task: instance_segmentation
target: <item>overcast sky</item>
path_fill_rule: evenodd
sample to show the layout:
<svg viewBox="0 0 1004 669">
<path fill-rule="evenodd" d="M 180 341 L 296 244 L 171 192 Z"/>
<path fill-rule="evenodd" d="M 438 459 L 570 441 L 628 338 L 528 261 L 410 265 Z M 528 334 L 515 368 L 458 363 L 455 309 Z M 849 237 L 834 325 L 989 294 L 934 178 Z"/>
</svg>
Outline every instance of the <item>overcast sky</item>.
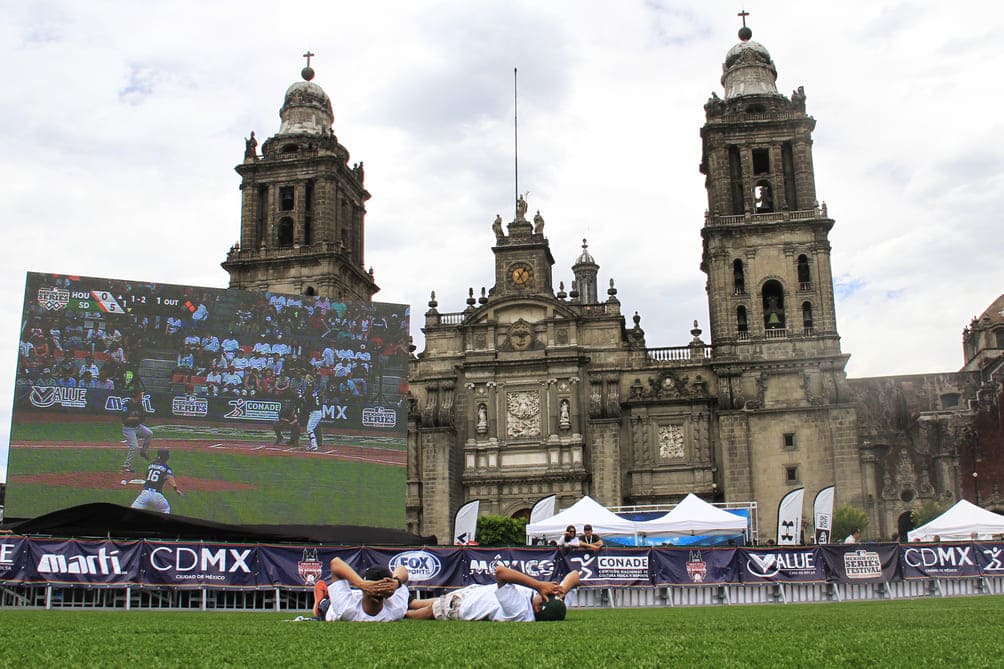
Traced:
<svg viewBox="0 0 1004 669">
<path fill-rule="evenodd" d="M 511 220 L 513 203 L 513 67 L 519 67 L 519 187 L 545 219 L 558 280 L 567 284 L 584 236 L 600 268 L 601 289 L 614 279 L 626 318 L 639 311 L 649 346 L 686 345 L 693 319 L 708 327 L 700 232 L 707 200 L 699 172 L 704 101 L 719 85 L 723 56 L 737 40 L 739 3 L 714 1 L 522 2 L 182 2 L 3 2 L 0 29 L 0 177 L 4 185 L 0 286 L 9 300 L 0 314 L 0 339 L 10 352 L 0 358 L 0 477 L 4 468 L 25 272 L 38 271 L 225 287 L 229 278 L 219 265 L 239 235 L 239 164 L 250 129 L 262 140 L 277 132 L 284 90 L 299 77 L 305 50 L 314 51 L 315 80 L 334 102 L 336 135 L 355 161 L 365 161 L 368 201 L 366 259 L 382 289 L 375 299 L 413 304 L 412 333 L 418 341 L 429 292 L 435 289 L 442 312 L 463 311 L 468 287 L 492 286 L 491 223 L 497 212 Z M 753 38 L 771 51 L 782 94 L 804 85 L 808 112 L 818 121 L 813 145 L 817 192 L 836 222 L 830 236 L 839 330 L 851 377 L 957 370 L 961 365 L 961 329 L 1004 291 L 1000 216 L 1003 210 L 1000 18 L 996 3 L 872 2 L 862 3 L 746 2 Z"/>
</svg>

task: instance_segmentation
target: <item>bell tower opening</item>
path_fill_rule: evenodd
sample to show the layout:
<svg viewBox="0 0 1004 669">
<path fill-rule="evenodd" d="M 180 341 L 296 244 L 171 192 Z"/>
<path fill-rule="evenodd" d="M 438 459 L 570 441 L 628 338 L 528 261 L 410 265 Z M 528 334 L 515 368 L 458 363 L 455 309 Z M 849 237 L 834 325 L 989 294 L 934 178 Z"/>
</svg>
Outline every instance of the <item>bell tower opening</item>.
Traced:
<svg viewBox="0 0 1004 669">
<path fill-rule="evenodd" d="M 784 330 L 786 327 L 784 305 L 784 290 L 781 284 L 776 280 L 769 280 L 764 285 L 762 291 L 762 299 L 764 318 L 764 325 L 766 330 Z"/>
<path fill-rule="evenodd" d="M 294 228 L 292 219 L 288 217 L 280 219 L 277 230 L 277 245 L 282 248 L 293 246 L 293 234 Z"/>
</svg>

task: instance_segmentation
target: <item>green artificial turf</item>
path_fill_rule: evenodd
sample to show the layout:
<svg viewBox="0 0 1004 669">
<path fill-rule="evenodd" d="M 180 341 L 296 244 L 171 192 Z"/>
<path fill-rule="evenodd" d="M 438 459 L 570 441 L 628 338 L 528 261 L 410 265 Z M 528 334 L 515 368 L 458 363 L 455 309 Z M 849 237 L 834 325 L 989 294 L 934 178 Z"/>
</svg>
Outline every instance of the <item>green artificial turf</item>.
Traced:
<svg viewBox="0 0 1004 669">
<path fill-rule="evenodd" d="M 1001 640 L 1004 636 L 1004 599 L 1000 595 L 969 598 L 676 609 L 572 610 L 562 623 L 451 623 L 410 621 L 388 624 L 288 622 L 295 614 L 246 613 L 55 611 L 0 611 L 0 662 L 3 666 L 298 667 L 603 667 L 609 669 L 624 667 L 1001 667 Z"/>
</svg>

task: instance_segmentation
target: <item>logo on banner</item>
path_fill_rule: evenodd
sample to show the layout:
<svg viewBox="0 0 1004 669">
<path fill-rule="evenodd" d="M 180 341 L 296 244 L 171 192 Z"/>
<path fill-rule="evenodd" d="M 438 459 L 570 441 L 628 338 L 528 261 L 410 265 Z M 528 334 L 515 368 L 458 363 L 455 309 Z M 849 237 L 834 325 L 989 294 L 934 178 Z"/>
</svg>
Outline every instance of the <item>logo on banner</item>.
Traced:
<svg viewBox="0 0 1004 669">
<path fill-rule="evenodd" d="M 298 563 L 298 573 L 300 577 L 306 585 L 313 585 L 321 578 L 322 570 L 322 565 L 318 558 L 316 549 L 304 549 L 302 558 Z"/>
<path fill-rule="evenodd" d="M 172 400 L 172 414 L 176 416 L 195 417 L 204 417 L 208 415 L 208 409 L 209 403 L 207 399 L 192 395 L 186 396 L 175 396 Z"/>
<path fill-rule="evenodd" d="M 396 426 L 397 422 L 397 412 L 393 409 L 388 409 L 380 406 L 363 408 L 361 421 L 363 426 L 379 428 L 392 428 Z"/>
<path fill-rule="evenodd" d="M 688 575 L 692 582 L 697 583 L 703 583 L 707 574 L 707 566 L 699 550 L 690 551 L 688 560 L 686 566 Z"/>
<path fill-rule="evenodd" d="M 782 520 L 781 525 L 782 531 L 781 536 L 781 540 L 785 542 L 795 542 L 795 537 L 794 533 L 795 527 L 795 522 L 791 520 Z"/>
<path fill-rule="evenodd" d="M 119 413 L 125 410 L 132 398 L 113 395 L 107 395 L 105 403 L 105 411 Z M 149 394 L 144 394 L 142 400 L 142 405 L 146 413 L 156 413 L 151 402 L 151 398 Z"/>
<path fill-rule="evenodd" d="M 789 576 L 802 575 L 814 575 L 816 571 L 814 551 L 802 551 L 800 552 L 784 552 L 759 554 L 755 553 L 748 553 L 750 559 L 746 562 L 746 569 L 751 575 L 761 578 L 770 578 L 782 573 Z"/>
<path fill-rule="evenodd" d="M 38 408 L 48 408 L 58 404 L 65 408 L 86 408 L 87 388 L 40 386 L 32 386 L 29 398 L 32 405 Z"/>
<path fill-rule="evenodd" d="M 340 405 L 329 405 L 325 404 L 322 408 L 322 418 L 327 418 L 333 420 L 348 420 L 347 412 L 349 407 Z"/>
<path fill-rule="evenodd" d="M 631 580 L 648 579 L 649 575 L 649 563 L 647 555 L 620 556 L 601 555 L 596 558 L 600 578 L 609 579 Z"/>
<path fill-rule="evenodd" d="M 46 553 L 42 555 L 36 567 L 38 573 L 55 574 L 103 575 L 118 575 L 124 573 L 118 558 L 119 550 L 108 551 L 104 546 L 98 550 L 97 555 L 67 555 L 56 553 Z"/>
<path fill-rule="evenodd" d="M 970 554 L 972 546 L 943 546 L 935 548 L 931 547 L 907 548 L 904 552 L 904 560 L 910 567 L 933 569 L 939 571 L 954 571 L 963 566 L 976 566 Z"/>
<path fill-rule="evenodd" d="M 50 288 L 39 288 L 37 295 L 37 299 L 39 304 L 49 311 L 59 310 L 65 308 L 69 303 L 70 291 L 56 287 Z"/>
<path fill-rule="evenodd" d="M 149 561 L 152 568 L 160 572 L 175 571 L 175 580 L 211 580 L 224 581 L 228 578 L 223 574 L 240 572 L 249 574 L 251 571 L 246 561 L 253 549 L 215 549 L 204 547 L 198 550 L 183 546 L 174 547 L 158 546 L 151 551 Z"/>
<path fill-rule="evenodd" d="M 1004 563 L 1001 558 L 1004 553 L 1004 549 L 998 546 L 995 546 L 988 549 L 983 549 L 983 553 L 988 557 L 988 563 L 983 568 L 984 571 L 1004 571 Z"/>
<path fill-rule="evenodd" d="M 226 413 L 224 417 L 239 420 L 263 420 L 274 421 L 278 420 L 279 412 L 281 408 L 281 402 L 273 401 L 235 399 L 228 402 L 232 408 L 230 412 Z"/>
<path fill-rule="evenodd" d="M 469 574 L 494 574 L 496 569 L 499 565 L 514 569 L 532 577 L 543 580 L 549 579 L 554 574 L 555 568 L 554 561 L 550 559 L 530 560 L 504 559 L 501 554 L 497 554 L 490 560 L 471 559 L 469 565 Z"/>
<path fill-rule="evenodd" d="M 442 569 L 442 563 L 436 555 L 423 551 L 408 551 L 394 556 L 388 564 L 391 571 L 402 565 L 408 569 L 409 575 L 409 581 L 419 582 L 435 578 Z"/>
<path fill-rule="evenodd" d="M 0 545 L 0 573 L 4 573 L 10 570 L 14 567 L 14 551 L 16 546 L 17 545 L 3 542 Z"/>
<path fill-rule="evenodd" d="M 877 552 L 860 549 L 855 551 L 851 551 L 844 554 L 844 565 L 846 576 L 850 579 L 870 579 L 882 576 L 882 569 L 881 558 Z"/>
</svg>

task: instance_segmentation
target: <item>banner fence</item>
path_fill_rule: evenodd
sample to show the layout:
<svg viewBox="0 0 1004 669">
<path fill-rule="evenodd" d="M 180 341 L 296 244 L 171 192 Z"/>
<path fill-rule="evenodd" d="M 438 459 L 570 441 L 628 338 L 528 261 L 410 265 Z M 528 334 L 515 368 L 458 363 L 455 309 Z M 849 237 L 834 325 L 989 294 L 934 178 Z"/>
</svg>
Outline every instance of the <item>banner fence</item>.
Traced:
<svg viewBox="0 0 1004 669">
<path fill-rule="evenodd" d="M 329 579 L 329 561 L 338 556 L 358 571 L 375 564 L 408 567 L 412 588 L 454 588 L 493 582 L 495 568 L 501 564 L 542 580 L 559 580 L 572 569 L 579 570 L 584 588 L 826 582 L 847 584 L 890 582 L 896 580 L 1004 576 L 1004 542 L 970 542 L 927 544 L 871 544 L 749 548 L 605 548 L 597 553 L 549 548 L 488 548 L 484 547 L 400 548 L 301 546 L 188 542 L 37 539 L 11 536 L 0 539 L 0 583 L 34 586 L 93 587 L 206 588 L 222 589 L 311 588 L 319 579 Z"/>
</svg>

